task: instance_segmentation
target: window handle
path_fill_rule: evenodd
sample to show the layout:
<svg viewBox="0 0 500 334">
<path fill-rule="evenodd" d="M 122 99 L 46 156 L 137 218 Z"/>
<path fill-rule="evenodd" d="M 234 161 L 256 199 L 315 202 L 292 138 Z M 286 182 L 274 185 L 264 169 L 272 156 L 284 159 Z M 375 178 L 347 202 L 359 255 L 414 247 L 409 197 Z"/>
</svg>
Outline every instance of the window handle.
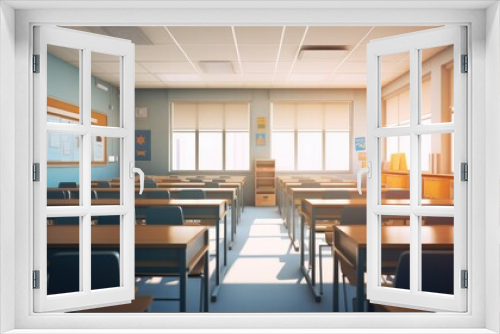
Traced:
<svg viewBox="0 0 500 334">
<path fill-rule="evenodd" d="M 144 172 L 139 168 L 135 167 L 135 164 L 132 160 L 129 164 L 130 170 L 130 178 L 133 179 L 135 178 L 135 174 L 139 174 L 140 182 L 140 189 L 139 194 L 142 195 L 144 188 Z"/>
<path fill-rule="evenodd" d="M 357 173 L 357 187 L 359 194 L 362 194 L 361 186 L 362 180 L 362 176 L 365 172 L 366 173 L 368 178 L 371 178 L 371 162 L 367 162 L 367 167 L 359 169 Z"/>
</svg>

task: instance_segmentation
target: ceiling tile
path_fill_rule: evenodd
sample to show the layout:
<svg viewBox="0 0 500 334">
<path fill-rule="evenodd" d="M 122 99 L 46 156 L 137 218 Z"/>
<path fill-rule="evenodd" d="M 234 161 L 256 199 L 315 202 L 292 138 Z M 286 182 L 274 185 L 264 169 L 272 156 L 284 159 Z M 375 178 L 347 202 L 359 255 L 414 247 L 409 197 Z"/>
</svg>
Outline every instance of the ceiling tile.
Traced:
<svg viewBox="0 0 500 334">
<path fill-rule="evenodd" d="M 340 62 L 296 62 L 293 71 L 293 73 L 316 74 L 316 73 L 323 74 L 330 74 Z"/>
<path fill-rule="evenodd" d="M 238 44 L 280 44 L 282 29 L 282 27 L 235 27 L 235 31 Z"/>
<path fill-rule="evenodd" d="M 277 65 L 276 69 L 276 73 L 284 73 L 288 74 L 292 68 L 293 62 L 279 62 Z"/>
<path fill-rule="evenodd" d="M 230 27 L 167 27 L 179 44 L 234 44 L 232 32 Z"/>
<path fill-rule="evenodd" d="M 156 76 L 152 74 L 147 74 L 141 73 L 143 74 L 136 74 L 135 77 L 135 81 L 138 82 L 156 82 L 161 80 Z"/>
<path fill-rule="evenodd" d="M 166 83 L 160 81 L 158 82 L 136 82 L 135 84 L 135 88 L 168 88 Z"/>
<path fill-rule="evenodd" d="M 154 61 L 158 62 L 167 61 L 186 61 L 186 58 L 176 45 L 140 45 L 136 47 L 136 61 L 140 62 L 147 61 Z"/>
<path fill-rule="evenodd" d="M 148 26 L 144 26 L 146 27 L 141 27 L 141 29 L 144 34 L 144 35 L 148 37 L 150 41 L 156 45 L 159 45 L 174 44 L 174 42 L 166 30 L 162 27 Z"/>
<path fill-rule="evenodd" d="M 139 63 L 135 63 L 135 73 L 148 73 L 148 71 Z"/>
<path fill-rule="evenodd" d="M 260 61 L 265 62 L 275 62 L 279 46 L 278 44 L 268 45 L 259 45 L 241 44 L 237 47 L 239 47 L 240 57 L 243 62 L 248 61 L 253 62 L 251 61 L 258 62 Z"/>
<path fill-rule="evenodd" d="M 361 61 L 357 62 L 352 61 L 354 62 L 345 62 L 337 69 L 337 73 L 366 73 L 367 69 L 366 66 L 366 62 Z"/>
<path fill-rule="evenodd" d="M 75 61 L 79 61 L 79 50 L 64 47 L 48 45 L 47 48 L 47 52 L 58 58 L 68 62 Z"/>
<path fill-rule="evenodd" d="M 158 74 L 157 77 L 161 79 L 164 82 L 190 81 L 191 82 L 194 81 L 201 81 L 202 79 L 200 75 L 196 74 Z"/>
<path fill-rule="evenodd" d="M 177 73 L 192 74 L 197 72 L 189 62 L 141 62 L 141 65 L 150 72 L 155 74 L 162 73 Z"/>
<path fill-rule="evenodd" d="M 296 57 L 298 53 L 300 45 L 298 44 L 283 44 L 281 47 L 279 60 L 282 61 L 293 61 Z"/>
<path fill-rule="evenodd" d="M 306 28 L 306 27 L 287 26 L 285 31 L 285 35 L 283 40 L 283 44 L 300 44 L 300 40 L 301 41 Z"/>
<path fill-rule="evenodd" d="M 226 60 L 235 61 L 238 59 L 236 49 L 234 44 L 183 44 L 181 46 L 191 60 L 194 61 L 204 60 L 209 61 L 224 61 Z"/>
<path fill-rule="evenodd" d="M 360 42 L 364 35 L 369 31 L 370 27 L 310 27 L 303 45 L 349 45 L 353 46 Z"/>
<path fill-rule="evenodd" d="M 353 50 L 350 51 L 352 51 L 348 57 L 347 60 L 350 61 L 362 61 L 366 62 L 367 49 L 367 45 L 365 44 L 361 44 Z"/>
<path fill-rule="evenodd" d="M 91 61 L 94 62 L 120 62 L 120 58 L 119 56 L 104 54 L 96 52 L 92 52 L 91 55 Z M 136 45 L 136 49 L 137 51 L 137 47 Z"/>
<path fill-rule="evenodd" d="M 117 74 L 113 74 L 102 73 L 95 75 L 95 76 L 101 80 L 105 81 L 118 87 L 120 83 L 120 76 Z"/>
<path fill-rule="evenodd" d="M 275 63 L 273 62 L 243 62 L 242 64 L 243 68 L 243 72 L 246 74 L 270 73 L 274 73 Z"/>
</svg>

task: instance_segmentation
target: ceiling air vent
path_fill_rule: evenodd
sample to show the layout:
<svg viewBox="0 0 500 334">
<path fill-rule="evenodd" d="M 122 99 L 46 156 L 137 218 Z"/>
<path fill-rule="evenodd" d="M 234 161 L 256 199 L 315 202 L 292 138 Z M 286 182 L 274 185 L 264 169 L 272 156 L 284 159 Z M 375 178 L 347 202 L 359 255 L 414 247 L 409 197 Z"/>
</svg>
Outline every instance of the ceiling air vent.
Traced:
<svg viewBox="0 0 500 334">
<path fill-rule="evenodd" d="M 349 46 L 345 45 L 337 45 L 335 46 L 305 46 L 301 48 L 298 58 L 301 61 L 311 62 L 312 61 L 331 61 L 340 60 L 346 57 L 350 51 Z"/>
<path fill-rule="evenodd" d="M 203 73 L 208 74 L 234 74 L 235 72 L 233 65 L 231 61 L 200 61 L 199 64 L 201 69 Z"/>
</svg>

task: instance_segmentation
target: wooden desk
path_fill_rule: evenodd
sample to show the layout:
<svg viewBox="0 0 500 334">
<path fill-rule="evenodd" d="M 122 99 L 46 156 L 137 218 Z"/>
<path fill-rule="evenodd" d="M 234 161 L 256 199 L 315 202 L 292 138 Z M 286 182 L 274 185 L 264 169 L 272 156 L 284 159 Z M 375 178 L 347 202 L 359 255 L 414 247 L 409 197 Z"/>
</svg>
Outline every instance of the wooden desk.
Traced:
<svg viewBox="0 0 500 334">
<path fill-rule="evenodd" d="M 301 208 L 303 215 L 301 218 L 300 235 L 300 268 L 317 302 L 321 300 L 320 294 L 316 288 L 316 240 L 314 231 L 316 230 L 316 221 L 322 219 L 330 219 L 335 218 L 334 214 L 345 207 L 354 206 L 366 206 L 366 199 L 306 199 L 302 201 Z M 309 248 L 309 254 L 311 271 L 310 275 L 305 263 L 305 228 L 306 224 L 310 229 Z M 453 200 L 436 200 L 422 199 L 422 205 L 453 206 Z M 409 205 L 411 200 L 395 199 L 385 199 L 381 201 L 383 205 Z"/>
<path fill-rule="evenodd" d="M 354 225 L 352 226 L 335 226 L 334 239 L 332 247 L 332 252 L 334 256 L 334 267 L 333 308 L 334 312 L 338 312 L 339 308 L 339 282 L 338 278 L 339 270 L 339 257 L 350 264 L 350 266 L 355 267 L 356 275 L 356 311 L 363 311 L 365 301 L 364 276 L 366 265 L 367 225 Z M 421 226 L 421 236 L 422 248 L 425 250 L 453 250 L 454 242 L 454 226 L 446 225 Z M 410 226 L 381 226 L 381 243 L 383 249 L 390 249 L 402 252 L 409 249 L 410 241 Z"/>
<path fill-rule="evenodd" d="M 168 250 L 168 261 L 172 263 L 180 277 L 180 312 L 186 312 L 187 306 L 187 275 L 202 258 L 204 262 L 204 275 L 208 278 L 209 272 L 209 258 L 208 254 L 209 244 L 208 228 L 203 226 L 178 226 L 157 225 L 153 226 L 135 226 L 135 247 L 139 249 Z M 57 226 L 47 226 L 47 247 L 53 249 L 78 248 L 80 244 L 79 235 L 79 226 L 75 225 Z M 119 230 L 121 226 L 113 225 L 100 226 L 96 225 L 91 227 L 91 238 L 92 248 L 107 249 L 115 249 L 120 247 Z M 208 279 L 206 279 L 205 288 L 204 309 L 208 312 Z"/>
<path fill-rule="evenodd" d="M 227 264 L 227 251 L 228 247 L 227 232 L 227 204 L 226 200 L 206 199 L 193 200 L 175 199 L 135 199 L 135 207 L 168 206 L 180 206 L 183 212 L 184 218 L 190 220 L 205 220 L 213 222 L 216 234 L 216 262 L 215 279 L 216 283 L 211 296 L 212 301 L 216 301 L 221 280 L 224 275 Z M 52 199 L 47 201 L 48 206 L 79 206 L 79 199 L 74 199 L 67 200 L 61 199 Z M 119 199 L 93 199 L 91 202 L 92 205 L 118 205 Z M 223 267 L 221 263 L 220 244 L 221 240 L 220 223 L 223 222 L 224 233 L 223 238 Z"/>
</svg>

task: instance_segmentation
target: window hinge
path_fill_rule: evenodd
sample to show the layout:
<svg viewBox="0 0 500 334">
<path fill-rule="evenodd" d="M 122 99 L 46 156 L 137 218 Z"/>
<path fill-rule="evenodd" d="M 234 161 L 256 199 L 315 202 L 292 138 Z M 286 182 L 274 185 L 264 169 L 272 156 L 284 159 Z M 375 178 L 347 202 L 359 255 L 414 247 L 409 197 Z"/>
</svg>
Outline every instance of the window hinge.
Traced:
<svg viewBox="0 0 500 334">
<path fill-rule="evenodd" d="M 468 181 L 468 164 L 466 163 L 461 163 L 461 181 Z"/>
<path fill-rule="evenodd" d="M 33 273 L 33 278 L 32 276 L 33 282 L 33 289 L 40 289 L 40 271 L 38 270 L 34 270 Z"/>
<path fill-rule="evenodd" d="M 463 289 L 467 289 L 468 287 L 468 271 L 466 270 L 462 270 L 461 273 L 461 288 Z"/>
<path fill-rule="evenodd" d="M 468 56 L 464 54 L 462 55 L 461 56 L 461 73 L 468 73 Z"/>
<path fill-rule="evenodd" d="M 34 55 L 33 56 L 33 73 L 40 73 L 40 55 L 36 54 Z"/>
<path fill-rule="evenodd" d="M 40 164 L 38 163 L 34 163 L 33 165 L 33 169 L 32 171 L 33 175 L 32 180 L 36 182 L 39 182 L 40 180 Z"/>
</svg>

